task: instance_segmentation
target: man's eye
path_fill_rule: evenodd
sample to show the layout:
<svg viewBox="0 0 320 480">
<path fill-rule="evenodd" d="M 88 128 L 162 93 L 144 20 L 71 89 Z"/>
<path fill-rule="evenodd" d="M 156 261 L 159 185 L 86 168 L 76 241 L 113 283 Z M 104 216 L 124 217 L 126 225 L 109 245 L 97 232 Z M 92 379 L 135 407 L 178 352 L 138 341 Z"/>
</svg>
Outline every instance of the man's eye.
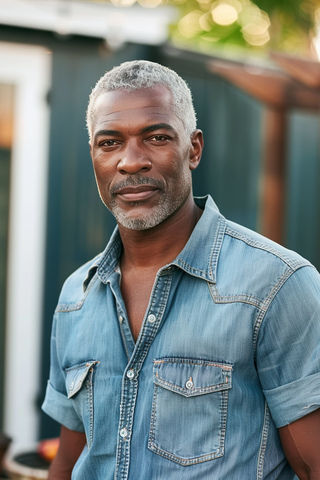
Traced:
<svg viewBox="0 0 320 480">
<path fill-rule="evenodd" d="M 99 144 L 101 145 L 99 146 L 105 146 L 110 147 L 118 144 L 118 142 L 114 140 L 105 140 Z"/>
<path fill-rule="evenodd" d="M 163 135 L 156 135 L 152 137 L 151 136 L 151 140 L 155 140 L 157 142 L 165 141 L 168 140 L 168 137 Z"/>
</svg>

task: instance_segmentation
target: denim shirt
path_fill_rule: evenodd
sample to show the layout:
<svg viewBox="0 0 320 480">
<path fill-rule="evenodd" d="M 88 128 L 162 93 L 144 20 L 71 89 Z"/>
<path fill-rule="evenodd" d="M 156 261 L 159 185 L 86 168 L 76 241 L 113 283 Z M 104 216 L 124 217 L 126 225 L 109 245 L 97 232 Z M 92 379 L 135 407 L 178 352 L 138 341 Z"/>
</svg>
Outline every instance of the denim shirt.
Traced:
<svg viewBox="0 0 320 480">
<path fill-rule="evenodd" d="M 51 370 L 43 410 L 69 429 L 85 432 L 87 444 L 73 470 L 72 480 L 214 480 L 258 480 L 293 479 L 294 475 L 286 460 L 280 444 L 277 428 L 288 424 L 320 407 L 320 279 L 316 269 L 298 255 L 247 229 L 225 219 L 219 212 L 212 198 L 195 199 L 204 212 L 185 247 L 175 260 L 158 271 L 137 343 L 133 339 L 120 289 L 119 261 L 122 245 L 117 228 L 103 253 L 71 275 L 64 285 L 54 317 L 51 350 Z"/>
</svg>

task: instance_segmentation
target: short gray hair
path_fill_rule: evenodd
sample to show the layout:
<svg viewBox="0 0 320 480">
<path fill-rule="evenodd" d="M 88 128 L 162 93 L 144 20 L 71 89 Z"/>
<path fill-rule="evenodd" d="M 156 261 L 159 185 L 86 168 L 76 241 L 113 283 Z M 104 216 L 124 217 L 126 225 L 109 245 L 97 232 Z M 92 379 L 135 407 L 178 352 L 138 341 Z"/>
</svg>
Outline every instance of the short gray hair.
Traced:
<svg viewBox="0 0 320 480">
<path fill-rule="evenodd" d="M 102 94 L 109 91 L 120 90 L 132 91 L 143 88 L 151 88 L 157 85 L 163 85 L 171 92 L 173 101 L 173 111 L 182 121 L 189 137 L 196 128 L 196 115 L 193 105 L 191 92 L 185 81 L 174 71 L 157 63 L 141 60 L 136 60 L 123 63 L 107 72 L 102 76 L 93 89 L 90 95 L 87 113 L 87 126 L 90 139 L 93 120 L 95 100 Z"/>
</svg>

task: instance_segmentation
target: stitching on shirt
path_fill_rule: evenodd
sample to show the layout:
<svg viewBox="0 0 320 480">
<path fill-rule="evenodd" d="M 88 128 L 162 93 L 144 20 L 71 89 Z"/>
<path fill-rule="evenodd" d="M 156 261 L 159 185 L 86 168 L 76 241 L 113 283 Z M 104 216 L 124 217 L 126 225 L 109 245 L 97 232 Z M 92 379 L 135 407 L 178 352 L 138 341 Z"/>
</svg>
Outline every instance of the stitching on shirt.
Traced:
<svg viewBox="0 0 320 480">
<path fill-rule="evenodd" d="M 269 308 L 272 302 L 281 288 L 284 284 L 291 276 L 296 271 L 288 270 L 282 277 L 280 281 L 274 286 L 269 295 L 266 299 L 264 303 L 264 307 L 260 311 L 255 322 L 253 330 L 253 349 L 254 357 L 256 360 L 256 353 L 258 337 L 262 323 Z"/>
<path fill-rule="evenodd" d="M 263 309 L 263 301 L 257 297 L 253 295 L 246 294 L 228 295 L 223 296 L 219 294 L 216 284 L 211 284 L 207 282 L 209 288 L 210 294 L 215 304 L 234 303 L 244 303 L 252 305 L 260 309 Z"/>
<path fill-rule="evenodd" d="M 101 261 L 98 270 L 98 275 L 102 282 L 106 283 L 109 276 L 114 270 L 116 267 L 115 263 L 118 264 L 118 259 L 120 255 L 121 242 L 118 230 L 115 230 L 114 234 L 102 255 Z M 109 243 L 113 240 L 114 239 L 114 243 Z M 110 264 L 107 263 L 110 261 Z"/>
<path fill-rule="evenodd" d="M 285 263 L 292 269 L 295 270 L 305 265 L 312 265 L 308 261 L 303 258 L 296 258 L 294 259 L 288 256 L 284 253 L 270 245 L 265 244 L 256 240 L 254 240 L 247 235 L 241 233 L 233 229 L 229 225 L 226 229 L 226 234 L 233 237 L 238 239 L 253 247 L 258 249 L 263 250 L 275 256 L 280 259 Z"/>
<path fill-rule="evenodd" d="M 263 475 L 265 456 L 268 436 L 270 416 L 268 406 L 266 402 L 265 403 L 265 409 L 263 426 L 260 446 L 257 467 L 257 480 L 263 480 Z"/>
<path fill-rule="evenodd" d="M 154 391 L 150 426 L 148 444 L 148 448 L 160 456 L 168 459 L 185 467 L 201 463 L 221 457 L 224 455 L 224 448 L 226 427 L 228 396 L 228 390 L 221 391 L 220 396 L 220 409 L 221 413 L 220 422 L 220 438 L 218 447 L 216 451 L 193 457 L 185 458 L 168 451 L 163 448 L 163 446 L 158 446 L 156 442 L 157 409 L 157 401 L 158 391 L 161 391 L 161 387 L 155 385 Z"/>
<path fill-rule="evenodd" d="M 93 416 L 94 412 L 93 407 L 93 383 L 92 379 L 93 373 L 93 368 L 91 368 L 89 373 L 90 377 L 87 381 L 86 385 L 87 389 L 87 398 L 89 409 L 89 424 L 88 441 L 87 439 L 88 445 L 88 449 L 90 449 L 92 445 L 93 439 Z"/>
<path fill-rule="evenodd" d="M 182 268 L 186 271 L 187 271 L 187 273 L 202 277 L 203 278 L 207 279 L 207 271 L 201 270 L 190 265 L 182 259 L 178 258 L 176 263 L 173 264 L 179 266 Z"/>
<path fill-rule="evenodd" d="M 192 359 L 174 357 L 172 358 L 167 358 L 154 360 L 154 383 L 159 385 L 173 392 L 175 392 L 186 397 L 190 397 L 225 390 L 231 388 L 231 377 L 229 378 L 234 365 L 223 364 L 207 361 L 199 361 Z M 223 377 L 222 382 L 209 384 L 205 386 L 198 386 L 190 390 L 183 386 L 172 383 L 169 379 L 163 378 L 163 375 L 159 374 L 159 369 L 158 365 L 164 365 L 162 364 L 184 365 L 198 367 L 212 367 L 219 368 Z"/>
<path fill-rule="evenodd" d="M 158 380 L 155 384 L 167 389 L 170 391 L 177 393 L 186 397 L 191 397 L 204 394 L 212 393 L 218 391 L 228 390 L 231 388 L 231 384 L 227 380 L 228 377 L 226 377 L 226 382 L 222 383 L 211 385 L 204 387 L 198 387 L 193 390 L 188 390 L 184 387 L 178 386 L 158 376 L 157 373 Z"/>
<path fill-rule="evenodd" d="M 220 363 L 211 363 L 207 361 L 203 360 L 197 360 L 189 359 L 178 357 L 173 357 L 171 358 L 157 359 L 153 362 L 154 364 L 175 363 L 179 363 L 198 366 L 210 366 L 217 367 L 228 370 L 228 371 L 232 371 L 233 367 L 233 365 L 224 364 Z"/>
<path fill-rule="evenodd" d="M 210 254 L 209 258 L 210 258 L 209 268 L 211 277 L 215 283 L 216 281 L 216 271 L 218 258 L 220 253 L 225 234 L 226 228 L 227 223 L 224 217 L 220 216 L 217 223 L 216 234 Z"/>
</svg>

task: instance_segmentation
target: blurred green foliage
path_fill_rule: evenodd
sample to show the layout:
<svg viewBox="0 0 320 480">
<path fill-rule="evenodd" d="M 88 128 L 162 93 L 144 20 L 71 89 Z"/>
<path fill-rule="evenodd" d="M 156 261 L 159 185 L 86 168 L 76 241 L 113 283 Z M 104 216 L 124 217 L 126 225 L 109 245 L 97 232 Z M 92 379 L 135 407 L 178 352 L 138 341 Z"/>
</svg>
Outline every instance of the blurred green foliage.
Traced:
<svg viewBox="0 0 320 480">
<path fill-rule="evenodd" d="M 206 51 L 218 50 L 247 49 L 253 50 L 257 53 L 265 54 L 270 50 L 277 50 L 310 55 L 314 49 L 312 40 L 317 32 L 316 12 L 320 7 L 320 0 L 169 0 L 170 3 L 178 7 L 180 14 L 179 20 L 169 28 L 172 41 L 182 47 L 194 48 Z"/>
</svg>

